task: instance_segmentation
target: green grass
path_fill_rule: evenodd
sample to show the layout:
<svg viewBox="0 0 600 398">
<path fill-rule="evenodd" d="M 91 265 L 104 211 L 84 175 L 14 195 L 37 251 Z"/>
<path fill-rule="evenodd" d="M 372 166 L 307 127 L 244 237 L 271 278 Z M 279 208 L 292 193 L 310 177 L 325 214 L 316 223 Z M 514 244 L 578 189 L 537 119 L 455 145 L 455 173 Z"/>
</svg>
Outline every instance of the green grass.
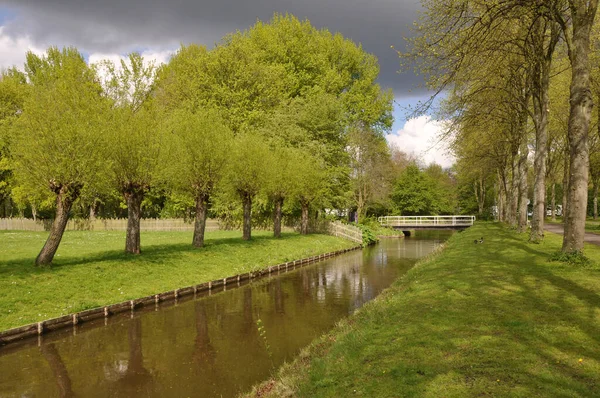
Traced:
<svg viewBox="0 0 600 398">
<path fill-rule="evenodd" d="M 586 246 L 585 255 L 593 261 L 580 267 L 547 260 L 561 247 L 562 237 L 549 233 L 540 245 L 527 244 L 528 235 L 515 233 L 497 224 L 481 223 L 450 238 L 445 250 L 420 263 L 384 293 L 338 325 L 333 331 L 315 341 L 292 363 L 283 367 L 277 377 L 257 387 L 251 396 L 338 397 L 342 396 L 385 397 L 417 396 L 424 397 L 474 397 L 478 396 L 515 397 L 600 397 L 600 247 Z M 474 244 L 473 240 L 483 236 L 484 244 Z"/>
<path fill-rule="evenodd" d="M 253 239 L 249 242 L 242 241 L 240 231 L 226 231 L 210 232 L 206 234 L 206 247 L 197 250 L 191 246 L 191 232 L 142 232 L 142 255 L 135 256 L 124 253 L 125 232 L 95 232 L 73 231 L 66 232 L 51 268 L 35 268 L 33 263 L 46 238 L 48 233 L 13 231 L 0 231 L 0 330 L 6 329 L 70 313 L 136 298 L 263 268 L 283 262 L 350 247 L 355 244 L 338 238 L 322 235 L 303 236 L 293 233 L 283 233 L 281 239 L 274 239 L 269 231 L 253 231 Z"/>
</svg>

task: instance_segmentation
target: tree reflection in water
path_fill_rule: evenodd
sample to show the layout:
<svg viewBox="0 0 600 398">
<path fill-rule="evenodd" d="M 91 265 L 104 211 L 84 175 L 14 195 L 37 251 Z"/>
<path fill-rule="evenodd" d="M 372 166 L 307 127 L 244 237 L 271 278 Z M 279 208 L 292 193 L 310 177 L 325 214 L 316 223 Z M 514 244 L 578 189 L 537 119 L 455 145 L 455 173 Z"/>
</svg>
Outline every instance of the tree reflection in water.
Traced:
<svg viewBox="0 0 600 398">
<path fill-rule="evenodd" d="M 129 351 L 127 360 L 119 360 L 115 362 L 105 370 L 107 380 L 110 382 L 109 387 L 110 397 L 152 396 L 154 392 L 154 379 L 152 373 L 145 369 L 144 365 L 142 345 L 142 327 L 141 318 L 137 317 L 130 320 L 128 330 L 128 335 Z"/>
<path fill-rule="evenodd" d="M 60 398 L 63 398 L 75 396 L 72 390 L 71 381 L 63 361 L 54 344 L 46 344 L 39 347 L 42 353 L 49 365 L 56 380 Z"/>
</svg>

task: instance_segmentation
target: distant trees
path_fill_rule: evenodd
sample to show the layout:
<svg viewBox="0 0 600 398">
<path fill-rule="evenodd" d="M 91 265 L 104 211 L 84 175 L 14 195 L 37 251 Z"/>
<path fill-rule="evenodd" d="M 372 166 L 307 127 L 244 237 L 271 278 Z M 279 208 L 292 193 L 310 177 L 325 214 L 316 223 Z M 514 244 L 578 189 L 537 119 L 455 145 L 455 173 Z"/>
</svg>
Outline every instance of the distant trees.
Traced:
<svg viewBox="0 0 600 398">
<path fill-rule="evenodd" d="M 392 202 L 395 210 L 398 214 L 405 215 L 432 215 L 455 214 L 457 210 L 455 183 L 447 173 L 442 170 L 441 166 L 434 164 L 428 166 L 425 170 L 421 170 L 417 164 L 413 163 L 407 166 L 397 179 L 394 184 L 391 195 Z"/>
</svg>

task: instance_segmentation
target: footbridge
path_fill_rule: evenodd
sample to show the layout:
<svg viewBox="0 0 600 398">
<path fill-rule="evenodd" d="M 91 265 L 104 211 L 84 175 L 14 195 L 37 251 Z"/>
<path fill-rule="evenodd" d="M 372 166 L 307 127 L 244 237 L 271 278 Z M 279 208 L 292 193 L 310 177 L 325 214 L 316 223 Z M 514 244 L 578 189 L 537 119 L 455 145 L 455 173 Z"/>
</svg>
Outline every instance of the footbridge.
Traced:
<svg viewBox="0 0 600 398">
<path fill-rule="evenodd" d="M 405 231 L 414 230 L 431 230 L 448 229 L 461 230 L 472 226 L 475 220 L 475 216 L 453 215 L 446 216 L 387 216 L 378 218 L 379 223 L 383 226 Z"/>
</svg>

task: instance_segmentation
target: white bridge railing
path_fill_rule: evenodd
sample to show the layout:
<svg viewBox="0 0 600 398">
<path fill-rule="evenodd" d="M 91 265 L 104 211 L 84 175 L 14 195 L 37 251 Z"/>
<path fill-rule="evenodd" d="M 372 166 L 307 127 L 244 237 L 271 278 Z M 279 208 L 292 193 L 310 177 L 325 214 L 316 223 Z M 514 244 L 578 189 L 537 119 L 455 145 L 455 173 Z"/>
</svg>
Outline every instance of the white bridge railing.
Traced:
<svg viewBox="0 0 600 398">
<path fill-rule="evenodd" d="M 378 218 L 379 223 L 383 226 L 390 227 L 438 227 L 465 227 L 472 226 L 475 220 L 475 216 L 453 215 L 447 216 L 387 216 Z"/>
</svg>

